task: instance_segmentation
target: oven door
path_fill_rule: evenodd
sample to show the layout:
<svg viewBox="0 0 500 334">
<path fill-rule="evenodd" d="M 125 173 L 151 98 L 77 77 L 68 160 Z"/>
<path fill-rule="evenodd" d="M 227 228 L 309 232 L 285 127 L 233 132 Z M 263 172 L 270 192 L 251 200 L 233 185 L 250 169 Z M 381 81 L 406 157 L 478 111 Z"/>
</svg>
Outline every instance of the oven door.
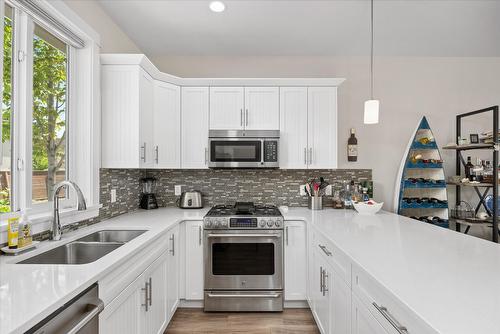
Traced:
<svg viewBox="0 0 500 334">
<path fill-rule="evenodd" d="M 205 242 L 204 259 L 205 267 L 205 290 L 278 290 L 283 288 L 283 230 L 205 230 L 204 234 Z"/>
<path fill-rule="evenodd" d="M 209 141 L 209 167 L 216 168 L 234 168 L 239 167 L 250 168 L 259 167 L 263 164 L 262 159 L 262 150 L 263 152 L 262 140 L 258 139 L 225 138 L 224 138 L 211 138 Z"/>
</svg>

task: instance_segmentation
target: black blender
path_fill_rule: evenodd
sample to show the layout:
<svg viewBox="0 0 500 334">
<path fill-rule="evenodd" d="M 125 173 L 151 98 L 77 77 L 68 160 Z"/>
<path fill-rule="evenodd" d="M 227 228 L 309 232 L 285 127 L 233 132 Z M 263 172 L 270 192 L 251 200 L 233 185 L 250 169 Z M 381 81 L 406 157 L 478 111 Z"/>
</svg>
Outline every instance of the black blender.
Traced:
<svg viewBox="0 0 500 334">
<path fill-rule="evenodd" d="M 156 209 L 159 207 L 158 206 L 155 194 L 156 180 L 154 177 L 145 177 L 140 180 L 142 184 L 142 195 L 140 203 L 140 207 L 147 210 L 152 209 Z"/>
</svg>

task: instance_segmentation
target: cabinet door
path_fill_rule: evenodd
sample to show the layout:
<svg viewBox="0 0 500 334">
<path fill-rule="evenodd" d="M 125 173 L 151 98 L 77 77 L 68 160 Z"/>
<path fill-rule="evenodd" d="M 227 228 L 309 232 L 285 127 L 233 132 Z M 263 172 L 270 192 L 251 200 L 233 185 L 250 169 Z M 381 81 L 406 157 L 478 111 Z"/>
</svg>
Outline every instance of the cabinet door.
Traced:
<svg viewBox="0 0 500 334">
<path fill-rule="evenodd" d="M 179 270 L 180 266 L 179 255 L 179 226 L 177 225 L 168 232 L 169 239 L 168 242 L 169 242 L 167 266 L 167 311 L 168 319 L 170 320 L 177 308 L 179 301 Z"/>
<path fill-rule="evenodd" d="M 209 109 L 209 91 L 208 87 L 183 87 L 181 93 L 181 167 L 187 169 L 201 169 L 208 168 L 208 135 Z"/>
<path fill-rule="evenodd" d="M 131 284 L 114 299 L 111 303 L 106 306 L 99 316 L 99 333 L 116 334 L 134 334 L 142 332 L 142 318 L 144 315 L 145 309 L 142 305 L 145 301 L 144 291 L 140 289 L 143 287 L 143 280 L 141 276 Z"/>
<path fill-rule="evenodd" d="M 388 333 L 375 318 L 368 309 L 354 293 L 352 293 L 352 309 L 351 316 L 352 334 L 388 334 Z"/>
<path fill-rule="evenodd" d="M 166 327 L 168 322 L 167 303 L 167 287 L 169 283 L 167 279 L 168 259 L 168 253 L 165 253 L 156 260 L 153 263 L 144 274 L 144 282 L 148 284 L 149 293 L 150 297 L 148 301 L 148 309 L 145 313 L 145 319 L 143 333 L 148 333 L 153 334 L 162 333 Z"/>
<path fill-rule="evenodd" d="M 333 334 L 342 334 L 351 332 L 351 290 L 341 277 L 341 276 L 329 268 L 329 273 L 331 277 L 328 282 L 330 284 L 329 288 L 330 292 L 330 332 Z"/>
<path fill-rule="evenodd" d="M 181 129 L 180 108 L 180 87 L 165 82 L 155 81 L 154 94 L 154 118 L 153 127 L 154 139 L 153 156 L 155 168 L 180 168 L 180 162 L 181 140 L 180 133 Z"/>
<path fill-rule="evenodd" d="M 141 157 L 140 166 L 146 168 L 154 167 L 154 134 L 153 130 L 154 118 L 154 110 L 153 106 L 154 102 L 154 81 L 152 77 L 143 70 L 141 68 L 140 72 L 139 87 L 140 105 L 139 109 L 140 117 L 139 116 L 140 122 L 140 159 Z"/>
<path fill-rule="evenodd" d="M 233 130 L 244 128 L 244 91 L 243 87 L 210 87 L 210 129 Z"/>
<path fill-rule="evenodd" d="M 301 221 L 287 221 L 285 224 L 285 277 L 285 300 L 306 300 L 307 296 L 307 265 L 306 230 L 305 223 Z"/>
<path fill-rule="evenodd" d="M 185 275 L 185 285 L 186 291 L 185 300 L 203 300 L 204 296 L 203 271 L 204 267 L 203 254 L 203 240 L 202 229 L 203 221 L 187 221 L 185 224 L 186 227 L 185 252 L 186 270 Z"/>
<path fill-rule="evenodd" d="M 307 102 L 307 87 L 280 87 L 280 147 L 279 152 L 280 168 L 287 169 L 302 169 L 307 168 Z"/>
<path fill-rule="evenodd" d="M 336 87 L 308 87 L 308 154 L 309 168 L 328 169 L 337 168 L 337 100 Z"/>
<path fill-rule="evenodd" d="M 314 284 L 317 288 L 312 290 L 312 295 L 314 306 L 313 312 L 315 316 L 316 323 L 321 333 L 325 334 L 329 333 L 330 311 L 330 293 L 329 288 L 331 285 L 329 281 L 330 275 L 326 267 L 326 263 L 321 255 L 317 251 L 313 251 L 314 253 L 313 258 L 314 264 Z"/>
<path fill-rule="evenodd" d="M 279 122 L 279 87 L 245 87 L 245 109 L 244 122 L 245 129 L 262 130 L 279 130 L 280 123 Z"/>
</svg>

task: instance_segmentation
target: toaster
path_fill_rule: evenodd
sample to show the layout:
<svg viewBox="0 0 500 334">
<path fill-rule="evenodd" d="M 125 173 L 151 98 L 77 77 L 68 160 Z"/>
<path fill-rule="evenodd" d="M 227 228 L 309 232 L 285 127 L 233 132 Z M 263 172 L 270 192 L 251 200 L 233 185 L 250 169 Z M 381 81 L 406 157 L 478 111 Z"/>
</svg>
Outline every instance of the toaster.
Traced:
<svg viewBox="0 0 500 334">
<path fill-rule="evenodd" d="M 177 206 L 180 208 L 186 209 L 191 208 L 203 208 L 203 204 L 201 192 L 197 191 L 185 191 L 187 192 L 182 192 L 180 197 L 177 201 Z"/>
</svg>

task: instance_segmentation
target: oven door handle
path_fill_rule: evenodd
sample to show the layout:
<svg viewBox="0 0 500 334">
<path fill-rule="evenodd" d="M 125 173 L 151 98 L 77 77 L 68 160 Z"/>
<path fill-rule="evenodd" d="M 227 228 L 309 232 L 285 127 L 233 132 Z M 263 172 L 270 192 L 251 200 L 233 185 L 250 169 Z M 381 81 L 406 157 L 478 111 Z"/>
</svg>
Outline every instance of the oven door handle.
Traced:
<svg viewBox="0 0 500 334">
<path fill-rule="evenodd" d="M 224 294 L 210 294 L 209 292 L 208 297 L 213 298 L 278 298 L 282 295 L 278 293 L 274 294 Z"/>
<path fill-rule="evenodd" d="M 237 238 L 254 237 L 273 238 L 278 238 L 283 236 L 280 234 L 208 234 L 207 237 L 210 238 L 219 238 L 224 237 Z"/>
</svg>

